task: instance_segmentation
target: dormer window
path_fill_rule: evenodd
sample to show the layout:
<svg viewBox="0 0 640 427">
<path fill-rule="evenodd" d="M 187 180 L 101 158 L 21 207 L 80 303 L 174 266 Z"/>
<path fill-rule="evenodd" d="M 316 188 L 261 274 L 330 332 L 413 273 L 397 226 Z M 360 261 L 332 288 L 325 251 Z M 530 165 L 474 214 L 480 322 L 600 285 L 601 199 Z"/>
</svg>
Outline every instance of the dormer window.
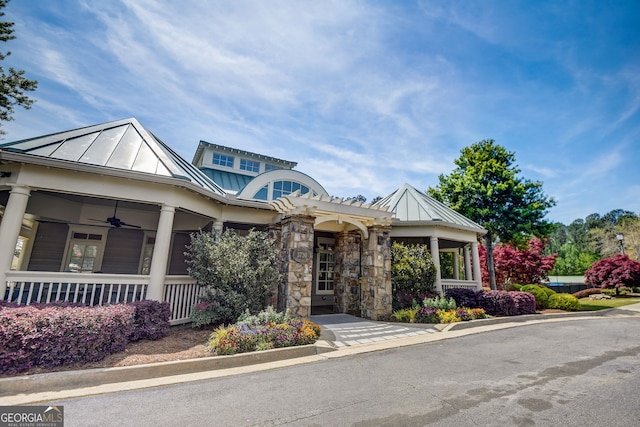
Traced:
<svg viewBox="0 0 640 427">
<path fill-rule="evenodd" d="M 213 158 L 213 164 L 216 165 L 233 168 L 234 158 L 233 156 L 226 155 L 222 154 L 214 153 Z"/>
<path fill-rule="evenodd" d="M 240 168 L 241 170 L 245 170 L 251 172 L 255 172 L 255 173 L 259 172 L 260 167 L 260 163 L 259 162 L 246 159 L 241 159 L 240 162 Z"/>
</svg>

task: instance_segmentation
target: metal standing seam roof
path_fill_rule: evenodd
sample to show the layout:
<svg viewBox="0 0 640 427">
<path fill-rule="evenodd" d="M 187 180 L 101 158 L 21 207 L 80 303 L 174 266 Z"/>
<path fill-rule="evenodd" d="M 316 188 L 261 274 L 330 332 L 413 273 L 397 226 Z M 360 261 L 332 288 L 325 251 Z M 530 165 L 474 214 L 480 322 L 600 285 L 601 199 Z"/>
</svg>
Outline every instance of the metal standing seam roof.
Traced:
<svg viewBox="0 0 640 427">
<path fill-rule="evenodd" d="M 473 229 L 479 232 L 487 232 L 484 228 L 461 214 L 453 210 L 442 203 L 424 193 L 405 183 L 404 185 L 386 197 L 375 203 L 375 205 L 388 206 L 390 211 L 394 212 L 396 221 L 403 222 L 432 221 L 439 221 L 448 224 L 469 229 Z"/>
<path fill-rule="evenodd" d="M 90 165 L 107 168 L 137 172 L 185 180 L 224 197 L 225 191 L 193 165 L 185 160 L 145 128 L 134 118 L 121 120 L 18 141 L 0 144 L 0 150 Z"/>
<path fill-rule="evenodd" d="M 232 192 L 236 194 L 246 186 L 249 182 L 256 177 L 231 172 L 208 168 L 201 168 L 200 170 L 213 181 L 225 190 Z"/>
</svg>

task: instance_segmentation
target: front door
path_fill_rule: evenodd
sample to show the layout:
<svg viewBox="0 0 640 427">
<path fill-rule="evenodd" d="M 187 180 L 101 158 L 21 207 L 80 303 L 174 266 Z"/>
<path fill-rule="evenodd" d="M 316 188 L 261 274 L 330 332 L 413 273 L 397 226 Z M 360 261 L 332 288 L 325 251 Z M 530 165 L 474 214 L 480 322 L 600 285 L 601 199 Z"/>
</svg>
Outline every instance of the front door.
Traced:
<svg viewBox="0 0 640 427">
<path fill-rule="evenodd" d="M 312 314 L 318 314 L 329 313 L 333 312 L 334 300 L 334 239 L 324 238 L 318 238 L 314 262 L 314 279 L 312 293 Z"/>
</svg>

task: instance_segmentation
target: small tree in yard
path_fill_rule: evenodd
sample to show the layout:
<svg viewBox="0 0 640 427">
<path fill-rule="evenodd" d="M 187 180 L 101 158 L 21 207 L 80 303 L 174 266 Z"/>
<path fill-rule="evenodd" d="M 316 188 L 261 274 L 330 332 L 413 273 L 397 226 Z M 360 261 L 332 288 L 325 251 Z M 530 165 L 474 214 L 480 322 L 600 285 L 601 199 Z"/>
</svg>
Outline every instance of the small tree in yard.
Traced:
<svg viewBox="0 0 640 427">
<path fill-rule="evenodd" d="M 217 231 L 196 233 L 191 235 L 191 242 L 185 253 L 189 273 L 206 290 L 192 316 L 194 327 L 206 325 L 234 322 L 239 316 L 247 311 L 254 314 L 265 307 L 268 298 L 281 280 L 281 276 L 276 266 L 277 250 L 269 239 L 268 233 L 252 230 L 244 237 L 230 230 L 221 233 Z"/>
<path fill-rule="evenodd" d="M 626 255 L 618 254 L 611 257 L 602 259 L 594 263 L 585 273 L 585 282 L 588 286 L 603 288 L 615 288 L 617 294 L 620 287 L 640 287 L 640 262 L 631 259 Z"/>
<path fill-rule="evenodd" d="M 426 245 L 406 245 L 396 242 L 391 246 L 391 270 L 393 290 L 393 304 L 396 309 L 411 306 L 414 299 L 422 300 L 433 291 L 436 275 L 436 268 Z"/>
<path fill-rule="evenodd" d="M 537 238 L 533 238 L 528 243 L 526 248 L 519 248 L 509 245 L 499 244 L 495 247 L 494 252 L 495 274 L 497 286 L 501 288 L 508 284 L 539 284 L 548 279 L 548 272 L 553 268 L 557 255 L 555 254 L 544 256 L 545 241 Z M 486 250 L 484 246 L 480 246 L 480 256 L 482 268 L 482 280 L 484 286 L 489 286 L 489 276 L 485 261 L 486 257 Z"/>
</svg>

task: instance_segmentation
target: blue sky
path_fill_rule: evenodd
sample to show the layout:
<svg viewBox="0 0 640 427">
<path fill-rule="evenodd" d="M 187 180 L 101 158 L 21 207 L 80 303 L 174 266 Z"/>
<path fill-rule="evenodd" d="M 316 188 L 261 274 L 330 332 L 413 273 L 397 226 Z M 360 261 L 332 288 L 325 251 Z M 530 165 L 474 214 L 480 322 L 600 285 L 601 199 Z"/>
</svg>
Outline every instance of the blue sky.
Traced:
<svg viewBox="0 0 640 427">
<path fill-rule="evenodd" d="M 5 9 L 6 19 L 15 22 L 16 38 L 1 48 L 12 52 L 2 66 L 23 69 L 40 85 L 31 95 L 37 101 L 31 110 L 16 109 L 15 121 L 4 124 L 6 142 L 131 117 L 135 118 L 189 161 L 201 140 L 299 162 L 297 169 L 317 179 L 333 196 L 387 196 L 406 181 L 421 190 L 438 184 L 438 174 L 451 172 L 462 148 L 488 138 L 514 152 L 523 178 L 543 182 L 544 192 L 558 201 L 547 218 L 567 224 L 592 213 L 604 214 L 618 208 L 640 213 L 640 2 L 636 1 L 330 1 L 60 0 L 52 1 L 11 1 Z"/>
</svg>

